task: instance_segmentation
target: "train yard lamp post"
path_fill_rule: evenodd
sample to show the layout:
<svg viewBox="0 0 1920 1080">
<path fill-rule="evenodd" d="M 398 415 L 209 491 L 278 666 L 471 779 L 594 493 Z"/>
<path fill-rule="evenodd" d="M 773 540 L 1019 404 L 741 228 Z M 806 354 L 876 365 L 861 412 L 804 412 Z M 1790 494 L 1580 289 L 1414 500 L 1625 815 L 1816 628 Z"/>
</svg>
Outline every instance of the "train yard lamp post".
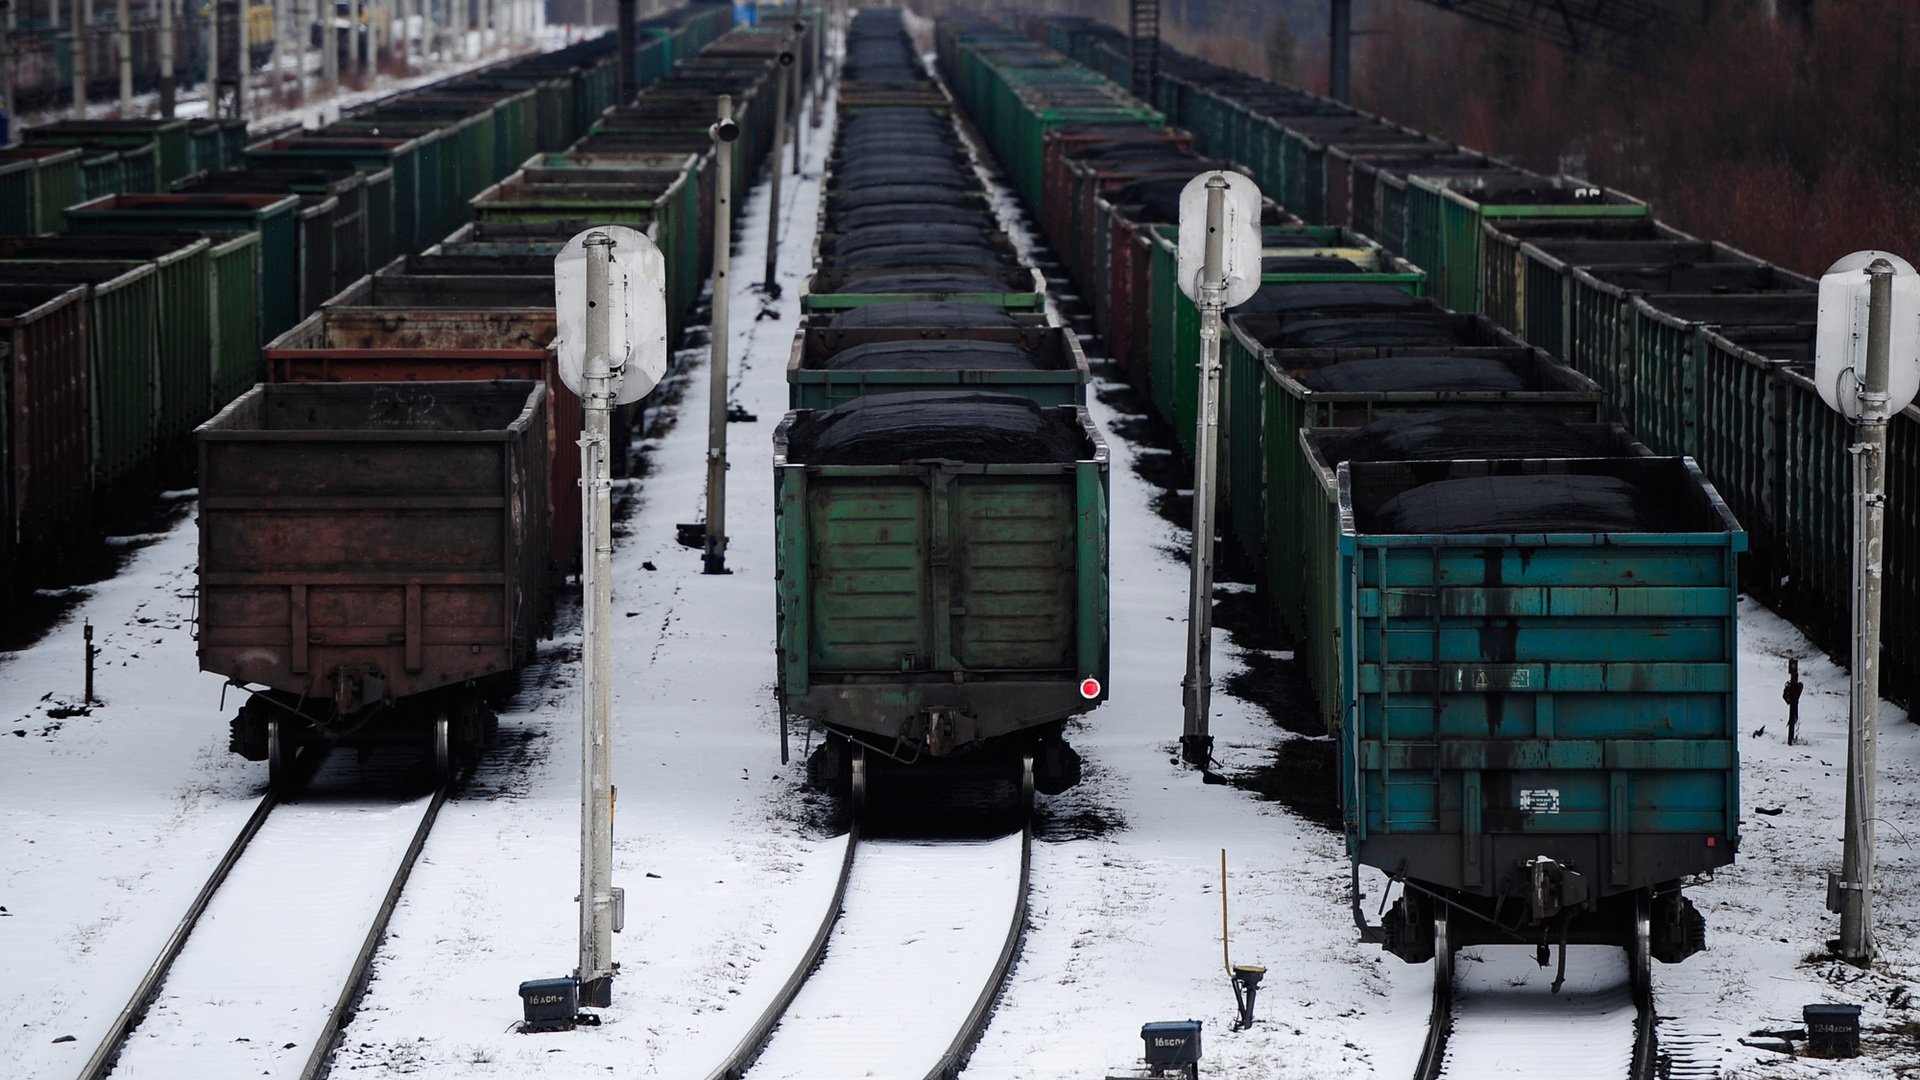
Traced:
<svg viewBox="0 0 1920 1080">
<path fill-rule="evenodd" d="M 562 382 L 582 399 L 581 467 L 583 636 L 583 703 L 578 965 L 571 978 L 522 984 L 529 1030 L 571 1028 L 577 1006 L 609 1007 L 614 973 L 611 936 L 624 924 L 624 893 L 611 885 L 614 790 L 611 781 L 611 412 L 615 406 L 639 400 L 655 386 L 666 368 L 665 266 L 661 252 L 641 233 L 623 226 L 600 226 L 574 236 L 555 259 L 556 351 Z"/>
<path fill-rule="evenodd" d="M 1911 403 L 1920 387 L 1920 277 L 1906 261 L 1883 251 L 1856 252 L 1834 264 L 1820 282 L 1815 378 L 1824 402 L 1855 424 L 1856 440 L 1850 447 L 1854 475 L 1853 614 L 1848 755 L 1842 871 L 1828 878 L 1828 909 L 1841 914 L 1840 957 L 1863 967 L 1873 958 L 1873 899 L 1875 803 L 1887 428 L 1890 417 Z"/>
<path fill-rule="evenodd" d="M 1198 305 L 1202 316 L 1198 414 L 1195 433 L 1190 597 L 1186 673 L 1182 683 L 1184 718 L 1180 752 L 1186 764 L 1204 767 L 1210 759 L 1211 619 L 1219 423 L 1221 325 L 1225 309 L 1244 303 L 1259 288 L 1261 255 L 1260 194 L 1252 179 L 1237 173 L 1215 171 L 1195 177 L 1183 190 L 1180 202 L 1177 278 L 1181 291 Z"/>
<path fill-rule="evenodd" d="M 733 179 L 733 144 L 741 132 L 733 116 L 731 94 L 719 96 L 717 121 L 709 129 L 715 144 L 715 162 L 712 304 L 710 331 L 710 363 L 708 477 L 703 546 L 703 572 L 710 574 L 725 574 L 726 537 L 726 493 L 730 310 L 731 199 Z"/>
</svg>

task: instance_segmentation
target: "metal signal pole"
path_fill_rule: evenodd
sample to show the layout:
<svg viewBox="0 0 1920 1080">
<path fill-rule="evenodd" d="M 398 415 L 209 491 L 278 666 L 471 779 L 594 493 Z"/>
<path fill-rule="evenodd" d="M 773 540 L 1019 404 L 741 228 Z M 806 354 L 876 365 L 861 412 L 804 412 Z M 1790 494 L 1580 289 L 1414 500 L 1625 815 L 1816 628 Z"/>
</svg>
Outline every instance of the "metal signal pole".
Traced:
<svg viewBox="0 0 1920 1080">
<path fill-rule="evenodd" d="M 1209 709 L 1211 685 L 1211 595 L 1213 571 L 1218 444 L 1221 322 L 1225 304 L 1224 236 L 1226 180 L 1217 174 L 1208 180 L 1204 268 L 1200 277 L 1201 341 L 1200 394 L 1194 460 L 1192 544 L 1187 669 L 1183 685 L 1184 722 L 1181 743 L 1184 762 L 1204 766 L 1210 759 Z"/>
<path fill-rule="evenodd" d="M 1850 448 L 1854 458 L 1854 629 L 1851 660 L 1850 709 L 1845 829 L 1840 905 L 1842 958 L 1864 966 L 1874 954 L 1872 884 L 1874 865 L 1880 635 L 1885 499 L 1885 453 L 1888 431 L 1893 265 L 1878 258 L 1866 268 L 1871 283 L 1865 373 L 1858 399 L 1861 409 L 1855 445 Z"/>
<path fill-rule="evenodd" d="M 710 370 L 708 474 L 703 562 L 705 574 L 726 574 L 726 493 L 730 310 L 731 191 L 733 183 L 733 143 L 740 133 L 732 114 L 731 95 L 719 96 L 718 118 L 711 131 L 716 144 L 711 325 L 710 330 Z"/>
<path fill-rule="evenodd" d="M 612 238 L 598 230 L 585 238 L 588 309 L 586 324 L 583 393 L 584 431 L 581 439 L 583 536 L 587 547 L 583 561 L 583 702 L 581 852 L 579 907 L 579 956 L 575 977 L 579 984 L 581 1005 L 611 1005 L 612 953 L 616 898 L 611 883 L 613 797 L 610 760 L 611 617 L 610 448 L 611 411 L 615 392 L 610 354 L 611 320 L 610 279 Z"/>
<path fill-rule="evenodd" d="M 1337 101 L 1348 102 L 1351 96 L 1350 80 L 1351 28 L 1351 0 L 1330 0 L 1329 83 L 1329 96 Z"/>
</svg>

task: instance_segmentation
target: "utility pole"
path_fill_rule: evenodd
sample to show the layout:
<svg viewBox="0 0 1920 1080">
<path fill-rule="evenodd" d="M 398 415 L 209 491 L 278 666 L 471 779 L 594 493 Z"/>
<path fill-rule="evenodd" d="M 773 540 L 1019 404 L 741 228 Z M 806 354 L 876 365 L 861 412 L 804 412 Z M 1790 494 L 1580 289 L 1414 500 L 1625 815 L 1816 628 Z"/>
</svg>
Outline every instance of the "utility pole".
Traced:
<svg viewBox="0 0 1920 1080">
<path fill-rule="evenodd" d="M 117 11 L 116 47 L 119 82 L 118 114 L 121 119 L 133 118 L 132 40 L 130 0 L 118 0 Z"/>
<path fill-rule="evenodd" d="M 711 130 L 715 145 L 715 171 L 712 291 L 712 312 L 710 328 L 710 371 L 708 477 L 703 552 L 703 573 L 726 574 L 726 457 L 730 334 L 730 297 L 731 199 L 733 179 L 733 145 L 740 131 L 733 117 L 731 95 L 722 94 L 718 102 L 718 118 Z"/>
<path fill-rule="evenodd" d="M 159 70 L 158 81 L 159 111 L 161 119 L 174 119 L 177 93 L 175 67 L 175 5 L 178 0 L 160 0 L 160 13 Z"/>
<path fill-rule="evenodd" d="M 72 77 L 73 81 L 72 100 L 74 116 L 80 119 L 85 119 L 88 93 L 87 78 L 87 32 L 90 6 L 86 0 L 73 0 L 74 21 L 72 59 Z"/>
<path fill-rule="evenodd" d="M 795 59 L 791 40 L 779 55 L 775 113 L 775 141 L 769 166 L 771 176 L 767 242 L 763 288 L 770 298 L 779 299 L 781 292 L 777 277 L 777 258 L 780 221 L 782 162 L 787 135 L 788 103 Z"/>
<path fill-rule="evenodd" d="M 11 53 L 11 38 L 14 28 L 15 12 L 10 0 L 0 0 L 0 147 L 11 146 L 15 95 Z"/>
<path fill-rule="evenodd" d="M 1345 102 L 1350 101 L 1351 0 L 1330 0 L 1329 96 L 1335 100 Z"/>
<path fill-rule="evenodd" d="M 617 31 L 619 48 L 618 91 L 618 103 L 622 105 L 631 104 L 637 93 L 637 84 L 635 66 L 637 44 L 635 40 L 636 0 L 617 0 Z"/>
<path fill-rule="evenodd" d="M 339 47 L 335 0 L 315 0 L 317 12 L 322 28 L 320 45 L 321 51 L 322 97 L 330 100 L 337 91 L 339 78 L 338 59 Z"/>
</svg>

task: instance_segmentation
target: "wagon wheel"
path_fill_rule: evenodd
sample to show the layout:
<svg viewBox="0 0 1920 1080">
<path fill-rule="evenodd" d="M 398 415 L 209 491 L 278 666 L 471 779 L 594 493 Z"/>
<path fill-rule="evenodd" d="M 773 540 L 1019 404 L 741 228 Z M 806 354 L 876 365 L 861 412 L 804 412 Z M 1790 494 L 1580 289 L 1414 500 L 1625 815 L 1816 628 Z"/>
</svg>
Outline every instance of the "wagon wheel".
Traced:
<svg viewBox="0 0 1920 1080">
<path fill-rule="evenodd" d="M 291 786 L 292 780 L 294 751 L 283 736 L 282 719 L 273 716 L 266 721 L 267 745 L 267 758 L 270 788 L 276 793 L 285 794 Z"/>
<path fill-rule="evenodd" d="M 436 784 L 443 786 L 453 783 L 457 770 L 457 760 L 453 745 L 451 717 L 447 708 L 443 706 L 436 713 L 433 729 L 434 773 Z"/>
<path fill-rule="evenodd" d="M 1035 805 L 1035 789 L 1034 754 L 1029 753 L 1022 755 L 1016 810 L 1017 819 L 1024 825 L 1032 822 Z"/>
<path fill-rule="evenodd" d="M 1643 1004 L 1651 998 L 1651 956 L 1650 933 L 1652 899 L 1651 890 L 1641 889 L 1634 896 L 1634 920 L 1627 948 L 1631 986 L 1636 1004 Z"/>
<path fill-rule="evenodd" d="M 854 821 L 858 824 L 864 817 L 866 808 L 868 791 L 868 775 L 865 745 L 857 743 L 852 744 L 853 756 L 851 765 L 850 798 L 851 810 Z"/>
</svg>

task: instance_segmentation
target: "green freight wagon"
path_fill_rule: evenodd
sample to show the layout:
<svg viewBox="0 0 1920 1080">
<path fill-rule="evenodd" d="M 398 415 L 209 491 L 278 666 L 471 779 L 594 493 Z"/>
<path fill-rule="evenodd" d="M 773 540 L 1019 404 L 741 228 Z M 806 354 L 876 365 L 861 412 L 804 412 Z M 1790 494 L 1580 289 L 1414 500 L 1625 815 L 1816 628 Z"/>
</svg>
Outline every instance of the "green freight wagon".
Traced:
<svg viewBox="0 0 1920 1080">
<path fill-rule="evenodd" d="M 1704 946 L 1704 925 L 1679 892 L 1682 881 L 1733 862 L 1740 814 L 1736 557 L 1747 537 L 1698 469 L 1682 458 L 1619 460 L 1351 464 L 1340 469 L 1342 655 L 1338 755 L 1344 829 L 1352 859 L 1412 883 L 1386 918 L 1389 947 L 1410 963 L 1432 957 L 1437 919 L 1452 943 L 1623 944 L 1646 919 L 1652 958 L 1674 963 Z M 1522 528 L 1477 531 L 1469 513 L 1448 514 L 1444 529 L 1418 523 L 1445 520 L 1420 504 L 1482 505 L 1539 482 L 1626 492 L 1636 510 L 1618 527 L 1559 527 L 1545 514 Z"/>
<path fill-rule="evenodd" d="M 1408 193 L 1408 258 L 1427 269 L 1434 280 L 1433 295 L 1444 305 L 1461 312 L 1480 312 L 1482 234 L 1485 223 L 1549 218 L 1567 220 L 1649 217 L 1650 209 L 1644 201 L 1573 177 L 1519 177 L 1474 176 L 1463 178 L 1429 174 L 1412 176 Z"/>
<path fill-rule="evenodd" d="M 157 192 L 194 171 L 196 164 L 188 119 L 101 119 L 75 120 L 70 119 L 24 129 L 20 134 L 27 146 L 91 146 L 141 150 L 150 145 L 154 171 L 148 186 L 126 190 L 140 192 Z"/>
<path fill-rule="evenodd" d="M 916 391 L 979 389 L 1025 397 L 1042 406 L 1084 405 L 1090 367 L 1076 333 L 1067 327 L 1039 327 L 1002 329 L 972 328 L 943 332 L 937 340 L 928 340 L 922 328 L 835 329 L 828 327 L 803 327 L 795 336 L 787 371 L 790 408 L 825 410 L 863 396 Z M 893 350 L 916 345 L 920 351 L 907 360 L 872 364 L 854 365 L 847 362 L 850 351 L 870 346 Z M 971 350 L 999 352 L 995 366 L 968 366 L 965 358 L 950 366 L 938 366 L 938 353 Z"/>
<path fill-rule="evenodd" d="M 158 342 L 157 367 L 153 375 L 154 435 L 162 449 L 182 449 L 174 446 L 210 415 L 211 339 L 208 322 L 214 312 L 208 238 L 189 234 L 147 235 L 140 234 L 104 235 L 79 234 L 49 237 L 0 239 L 0 281 L 31 283 L 67 264 L 130 270 L 149 263 L 155 268 L 154 289 L 156 320 L 151 332 Z"/>
<path fill-rule="evenodd" d="M 1300 560 L 1305 630 L 1299 637 L 1295 661 L 1306 674 L 1329 734 L 1338 734 L 1341 716 L 1340 655 L 1341 620 L 1339 467 L 1350 460 L 1343 444 L 1359 429 L 1355 427 L 1304 428 L 1294 433 L 1299 477 L 1298 500 L 1292 508 Z M 1648 457 L 1652 454 L 1619 424 L 1576 423 L 1562 429 L 1570 440 L 1582 440 L 1593 448 L 1581 457 Z M 1437 405 L 1431 412 L 1443 413 L 1463 408 L 1482 413 L 1488 411 L 1484 403 L 1463 406 Z M 1487 445 L 1495 445 L 1499 434 L 1490 432 Z M 1481 454 L 1460 454 L 1455 457 L 1477 457 Z"/>
<path fill-rule="evenodd" d="M 1035 754 L 1038 789 L 1058 791 L 1077 780 L 1077 761 L 1061 739 L 1061 724 L 1105 698 L 1108 679 L 1108 450 L 1083 407 L 1041 407 L 1005 395 L 967 394 L 946 415 L 962 410 L 977 424 L 998 413 L 1018 414 L 1045 448 L 1037 451 L 1025 439 L 991 438 L 995 453 L 919 452 L 890 438 L 884 455 L 846 458 L 847 443 L 825 448 L 846 425 L 892 417 L 929 400 L 920 394 L 866 397 L 825 413 L 804 410 L 787 414 L 774 434 L 778 692 L 784 719 L 799 716 L 854 744 L 905 760 L 991 753 L 994 746 Z"/>
<path fill-rule="evenodd" d="M 1283 625 L 1301 631 L 1305 618 L 1300 553 L 1295 539 L 1305 481 L 1295 433 L 1301 428 L 1356 427 L 1382 416 L 1452 407 L 1532 412 L 1562 421 L 1592 423 L 1607 420 L 1604 395 L 1596 384 L 1478 317 L 1446 314 L 1426 317 L 1457 328 L 1457 337 L 1474 343 L 1461 346 L 1403 345 L 1345 348 L 1277 349 L 1268 344 L 1284 325 L 1280 315 L 1244 314 L 1229 318 L 1235 364 L 1256 365 L 1263 372 L 1260 446 L 1263 476 L 1248 481 L 1263 492 L 1265 564 L 1276 613 Z M 1397 356 L 1491 360 L 1511 370 L 1527 389 L 1522 393 L 1503 391 L 1332 391 L 1312 389 L 1303 381 L 1309 374 L 1343 361 Z"/>
<path fill-rule="evenodd" d="M 1578 266 L 1676 263 L 1694 261 L 1738 261 L 1745 257 L 1722 245 L 1710 244 L 1646 216 L 1614 219 L 1536 219 L 1487 222 L 1482 225 L 1481 312 L 1529 342 L 1563 357 L 1568 356 L 1566 337 L 1566 277 Z"/>
<path fill-rule="evenodd" d="M 1148 302 L 1150 306 L 1149 377 L 1152 401 L 1162 417 L 1172 424 L 1182 450 L 1192 456 L 1198 417 L 1200 311 L 1177 282 L 1178 225 L 1150 226 L 1151 247 Z M 1391 285 L 1415 296 L 1423 295 L 1427 275 L 1419 268 L 1388 253 L 1371 240 L 1345 229 L 1325 226 L 1263 226 L 1263 261 L 1278 267 L 1277 259 L 1329 260 L 1330 266 L 1315 269 L 1299 263 L 1261 274 L 1262 291 L 1290 286 L 1326 283 Z M 1248 434 L 1248 427 L 1232 428 L 1226 420 L 1248 406 L 1247 418 L 1257 417 L 1259 373 L 1250 367 L 1231 374 L 1223 371 L 1221 420 L 1227 436 Z M 1233 462 L 1233 455 L 1223 450 L 1222 461 Z M 1231 404 L 1236 390 L 1241 391 L 1238 404 Z"/>
<path fill-rule="evenodd" d="M 58 553 L 79 534 L 88 514 L 91 447 L 91 413 L 86 323 L 89 290 L 85 287 L 45 283 L 0 286 L 0 406 L 0 534 L 0 551 L 15 545 L 16 565 L 27 570 L 58 560 Z"/>
<path fill-rule="evenodd" d="M 33 269 L 33 280 L 44 283 L 88 286 L 86 326 L 92 443 L 92 488 L 98 504 L 112 508 L 120 496 L 152 480 L 158 400 L 159 336 L 157 330 L 158 270 L 152 263 L 108 263 L 50 263 Z"/>
<path fill-rule="evenodd" d="M 17 147 L 0 150 L 0 236 L 35 236 L 60 229 L 64 224 L 62 213 L 65 207 L 79 201 L 81 149 L 77 148 L 45 147 Z"/>
<path fill-rule="evenodd" d="M 387 198 L 378 198 L 377 186 L 370 181 L 367 208 L 367 266 L 382 266 L 401 250 L 418 250 L 439 240 L 445 232 L 431 233 L 422 215 L 423 197 L 431 217 L 439 189 L 422 171 L 422 139 L 354 138 L 309 133 L 257 143 L 246 148 L 246 162 L 293 168 L 309 165 L 347 164 L 373 175 L 390 170 Z"/>
<path fill-rule="evenodd" d="M 157 232 L 190 231 L 222 234 L 248 230 L 259 234 L 258 309 L 260 325 L 256 342 L 263 343 L 297 322 L 299 301 L 297 285 L 301 272 L 297 239 L 299 197 L 267 195 L 169 195 L 117 195 L 71 207 L 66 212 L 69 227 L 78 232 Z"/>
</svg>

